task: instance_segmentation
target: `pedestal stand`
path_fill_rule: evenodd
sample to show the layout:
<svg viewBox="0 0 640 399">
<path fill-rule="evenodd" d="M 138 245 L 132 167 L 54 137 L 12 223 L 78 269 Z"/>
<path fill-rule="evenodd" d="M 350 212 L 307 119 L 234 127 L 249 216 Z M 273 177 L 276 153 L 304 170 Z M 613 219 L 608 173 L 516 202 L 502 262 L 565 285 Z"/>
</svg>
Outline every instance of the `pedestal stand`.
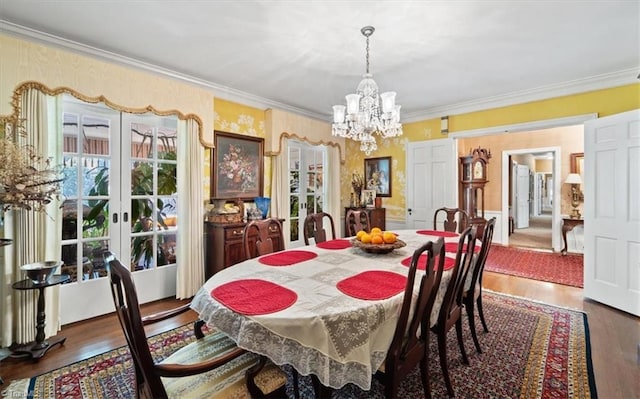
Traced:
<svg viewBox="0 0 640 399">
<path fill-rule="evenodd" d="M 38 289 L 39 293 L 38 298 L 36 324 L 36 341 L 25 344 L 11 346 L 10 349 L 14 355 L 20 355 L 25 354 L 30 355 L 32 359 L 37 360 L 43 356 L 50 348 L 58 344 L 63 345 L 67 338 L 60 336 L 51 337 L 49 340 L 45 340 L 45 334 L 44 330 L 45 324 L 45 303 L 44 288 L 53 286 L 70 281 L 70 275 L 53 275 L 47 282 L 40 284 L 36 284 L 30 279 L 22 280 L 14 283 L 11 287 L 17 290 L 27 290 Z"/>
</svg>

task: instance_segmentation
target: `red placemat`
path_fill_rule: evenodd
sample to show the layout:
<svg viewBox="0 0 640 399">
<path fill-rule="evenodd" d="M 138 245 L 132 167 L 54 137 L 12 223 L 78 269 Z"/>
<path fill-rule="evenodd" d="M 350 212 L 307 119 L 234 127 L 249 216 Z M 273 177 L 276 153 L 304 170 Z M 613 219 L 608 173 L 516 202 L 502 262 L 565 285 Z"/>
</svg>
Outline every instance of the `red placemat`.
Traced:
<svg viewBox="0 0 640 399">
<path fill-rule="evenodd" d="M 459 235 L 458 233 L 446 231 L 428 230 L 420 230 L 416 232 L 419 234 L 428 235 L 442 237 L 458 237 Z"/>
<path fill-rule="evenodd" d="M 449 252 L 449 253 L 453 252 L 457 252 L 458 248 L 458 243 L 445 243 L 445 252 Z M 476 245 L 474 249 L 475 254 L 476 253 L 480 251 L 480 246 Z M 463 247 L 463 252 L 467 251 L 466 250 L 466 243 Z"/>
<path fill-rule="evenodd" d="M 315 258 L 317 254 L 309 251 L 295 250 L 290 250 L 276 253 L 269 255 L 264 256 L 258 259 L 260 263 L 271 266 L 288 266 Z"/>
<path fill-rule="evenodd" d="M 331 240 L 319 243 L 316 246 L 320 248 L 333 250 L 350 248 L 351 247 L 351 243 L 347 240 L 341 239 L 334 239 L 336 240 Z"/>
<path fill-rule="evenodd" d="M 396 273 L 385 271 L 366 271 L 345 279 L 337 283 L 337 287 L 340 291 L 349 296 L 360 299 L 371 300 L 379 300 L 389 298 L 399 293 L 404 291 L 406 283 L 406 277 Z"/>
<path fill-rule="evenodd" d="M 427 258 L 427 254 L 421 254 L 418 262 L 417 269 L 422 270 L 426 269 Z M 444 265 L 444 270 L 450 270 L 455 264 L 455 259 L 445 256 Z M 402 265 L 409 267 L 411 263 L 411 257 L 408 257 L 401 262 Z M 437 269 L 438 260 L 436 256 L 435 265 L 434 265 Z"/>
<path fill-rule="evenodd" d="M 297 294 L 290 290 L 277 284 L 268 281 L 257 279 L 245 279 L 243 280 L 238 280 L 223 284 L 215 288 L 211 292 L 211 296 L 219 302 L 237 313 L 248 315 L 258 315 L 276 312 L 287 308 L 296 302 L 297 298 Z"/>
</svg>

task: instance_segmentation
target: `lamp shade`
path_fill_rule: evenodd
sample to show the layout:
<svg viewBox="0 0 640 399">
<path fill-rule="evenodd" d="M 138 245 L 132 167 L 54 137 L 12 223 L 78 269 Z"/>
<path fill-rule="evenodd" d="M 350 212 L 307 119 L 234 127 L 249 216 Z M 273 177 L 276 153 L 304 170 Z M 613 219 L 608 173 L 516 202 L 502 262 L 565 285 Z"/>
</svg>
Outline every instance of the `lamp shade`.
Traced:
<svg viewBox="0 0 640 399">
<path fill-rule="evenodd" d="M 565 184 L 582 184 L 582 180 L 580 175 L 575 173 L 570 173 L 567 177 L 565 181 Z"/>
</svg>

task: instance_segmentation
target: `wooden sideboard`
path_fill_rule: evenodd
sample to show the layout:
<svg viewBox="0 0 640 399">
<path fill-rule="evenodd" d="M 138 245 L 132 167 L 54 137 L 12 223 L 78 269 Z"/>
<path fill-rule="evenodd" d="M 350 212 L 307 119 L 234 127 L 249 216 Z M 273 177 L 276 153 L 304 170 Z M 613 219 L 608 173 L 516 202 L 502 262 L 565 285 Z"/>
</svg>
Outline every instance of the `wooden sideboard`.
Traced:
<svg viewBox="0 0 640 399">
<path fill-rule="evenodd" d="M 245 256 L 243 244 L 243 236 L 246 223 L 225 223 L 205 222 L 205 279 L 208 279 L 220 270 L 245 260 Z M 279 235 L 275 232 L 271 237 L 274 241 L 274 245 L 279 245 Z M 250 233 L 249 240 L 255 241 L 257 233 Z"/>
<path fill-rule="evenodd" d="M 369 217 L 371 223 L 371 227 L 378 227 L 384 231 L 386 228 L 386 208 L 364 208 L 344 207 L 344 213 L 343 217 L 345 217 L 348 210 L 353 209 L 365 210 Z M 348 230 L 345 220 L 344 233 L 345 235 Z"/>
</svg>

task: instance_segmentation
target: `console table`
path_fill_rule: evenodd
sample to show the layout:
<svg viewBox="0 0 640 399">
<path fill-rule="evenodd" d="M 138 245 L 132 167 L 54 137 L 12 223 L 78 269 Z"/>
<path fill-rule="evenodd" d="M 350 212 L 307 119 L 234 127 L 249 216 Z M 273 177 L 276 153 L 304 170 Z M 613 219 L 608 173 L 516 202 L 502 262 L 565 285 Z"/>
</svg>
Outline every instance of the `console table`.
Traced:
<svg viewBox="0 0 640 399">
<path fill-rule="evenodd" d="M 53 275 L 46 283 L 36 284 L 30 279 L 25 279 L 12 284 L 12 288 L 18 290 L 30 290 L 39 289 L 37 308 L 36 325 L 36 341 L 25 344 L 13 346 L 9 348 L 14 354 L 26 354 L 31 355 L 32 359 L 36 360 L 40 358 L 53 346 L 58 344 L 63 345 L 67 338 L 60 336 L 51 337 L 49 340 L 45 340 L 45 334 L 44 330 L 45 324 L 45 303 L 44 288 L 65 283 L 71 280 L 69 275 L 64 274 L 62 275 Z"/>
<path fill-rule="evenodd" d="M 568 244 L 567 243 L 567 236 L 566 238 L 567 232 L 573 230 L 577 226 L 584 226 L 584 219 L 563 218 L 562 235 L 564 243 L 564 247 L 561 252 L 561 256 L 565 256 L 567 253 Z"/>
</svg>

